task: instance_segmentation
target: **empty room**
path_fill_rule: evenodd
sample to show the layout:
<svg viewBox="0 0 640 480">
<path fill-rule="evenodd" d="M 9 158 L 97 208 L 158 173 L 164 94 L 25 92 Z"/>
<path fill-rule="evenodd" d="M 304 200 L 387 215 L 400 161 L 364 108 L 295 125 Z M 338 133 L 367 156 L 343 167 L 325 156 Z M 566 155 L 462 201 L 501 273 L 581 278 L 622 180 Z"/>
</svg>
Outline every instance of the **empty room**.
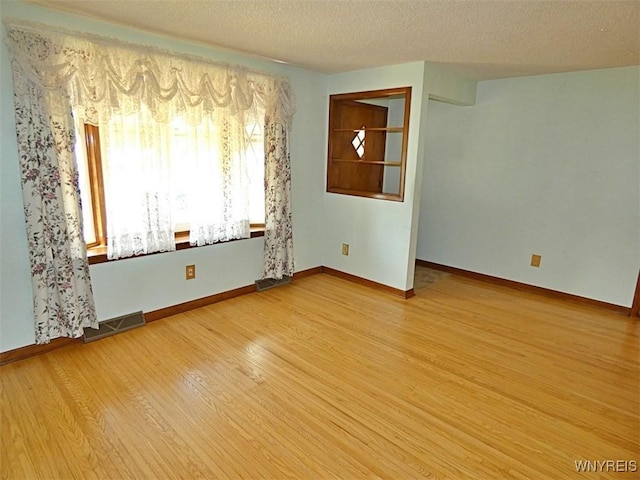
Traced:
<svg viewBox="0 0 640 480">
<path fill-rule="evenodd" d="M 0 479 L 237 478 L 638 479 L 640 449 L 640 2 L 633 0 L 0 0 L 2 39 L 0 55 Z"/>
</svg>

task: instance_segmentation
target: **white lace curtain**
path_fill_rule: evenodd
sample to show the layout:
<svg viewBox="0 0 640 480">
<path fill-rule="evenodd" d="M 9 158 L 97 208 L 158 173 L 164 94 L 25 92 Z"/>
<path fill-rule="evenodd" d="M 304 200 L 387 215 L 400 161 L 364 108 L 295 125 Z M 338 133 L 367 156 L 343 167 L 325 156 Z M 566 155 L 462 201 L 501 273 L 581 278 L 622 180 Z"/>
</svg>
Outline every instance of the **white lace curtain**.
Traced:
<svg viewBox="0 0 640 480">
<path fill-rule="evenodd" d="M 102 123 L 147 109 L 156 122 L 167 123 L 179 112 L 190 126 L 197 125 L 221 110 L 234 117 L 264 111 L 265 151 L 265 213 L 267 220 L 265 239 L 265 277 L 277 278 L 293 274 L 288 136 L 294 109 L 294 100 L 286 79 L 193 57 L 178 56 L 156 49 L 139 47 L 109 39 L 67 32 L 40 25 L 10 20 L 4 22 L 7 32 L 6 42 L 11 53 L 14 78 L 16 116 L 26 218 L 30 245 L 36 321 L 36 341 L 43 344 L 56 335 L 78 336 L 85 325 L 96 325 L 85 249 L 82 239 L 76 168 L 73 153 L 73 123 L 70 112 L 90 108 Z M 69 253 L 59 254 L 56 249 L 63 248 Z"/>
<path fill-rule="evenodd" d="M 248 165 L 252 149 L 248 147 L 247 129 L 256 121 L 264 123 L 264 113 L 259 120 L 249 112 L 230 115 L 223 109 L 218 109 L 194 124 L 185 121 L 185 117 L 177 111 L 169 125 L 156 121 L 152 113 L 143 104 L 137 112 L 126 115 L 113 115 L 110 119 L 99 121 L 107 221 L 107 254 L 110 259 L 161 251 L 175 250 L 175 229 L 189 228 L 191 245 L 203 245 L 250 236 L 250 198 L 252 193 Z"/>
<path fill-rule="evenodd" d="M 96 122 L 100 128 L 100 138 L 107 224 L 107 254 L 109 259 L 114 259 L 149 253 L 171 251 L 175 250 L 175 234 L 171 217 L 171 172 L 169 160 L 170 150 L 170 143 L 167 138 L 163 138 L 166 129 L 154 122 L 152 116 L 144 107 L 136 113 L 125 116 L 114 115 L 107 121 Z"/>
</svg>

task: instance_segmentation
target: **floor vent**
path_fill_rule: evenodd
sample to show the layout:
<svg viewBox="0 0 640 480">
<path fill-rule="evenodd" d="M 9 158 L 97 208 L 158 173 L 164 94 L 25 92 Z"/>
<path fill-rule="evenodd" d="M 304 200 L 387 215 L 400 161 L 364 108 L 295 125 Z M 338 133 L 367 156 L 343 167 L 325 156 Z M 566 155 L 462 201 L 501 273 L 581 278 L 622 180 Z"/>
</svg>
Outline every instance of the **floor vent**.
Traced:
<svg viewBox="0 0 640 480">
<path fill-rule="evenodd" d="M 287 284 L 291 282 L 291 278 L 284 275 L 282 279 L 277 279 L 267 278 L 255 281 L 257 291 L 262 291 L 282 285 Z"/>
<path fill-rule="evenodd" d="M 143 311 L 133 313 L 100 322 L 98 329 L 88 328 L 84 328 L 83 341 L 86 343 L 129 330 L 144 325 L 145 322 Z"/>
</svg>

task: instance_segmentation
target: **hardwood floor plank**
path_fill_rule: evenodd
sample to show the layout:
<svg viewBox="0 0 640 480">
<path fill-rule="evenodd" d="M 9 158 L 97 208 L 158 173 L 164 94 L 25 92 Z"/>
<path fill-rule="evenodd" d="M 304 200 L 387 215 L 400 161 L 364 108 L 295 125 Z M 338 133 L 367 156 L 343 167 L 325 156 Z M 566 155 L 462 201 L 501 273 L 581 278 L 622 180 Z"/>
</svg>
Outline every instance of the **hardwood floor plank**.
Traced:
<svg viewBox="0 0 640 480">
<path fill-rule="evenodd" d="M 339 391 L 342 393 L 350 389 L 342 382 L 340 385 L 336 384 L 331 384 L 332 378 L 324 378 L 320 385 L 330 384 L 329 394 Z M 357 404 L 360 412 L 364 409 L 362 403 L 358 404 L 358 398 L 348 398 L 350 399 L 339 398 L 336 403 L 346 405 Z M 371 384 L 371 376 L 372 372 L 359 372 L 354 379 L 349 379 L 349 383 L 357 383 L 359 378 L 365 379 L 370 386 Z M 396 437 L 400 436 L 410 439 L 412 434 L 417 433 L 412 431 L 410 435 L 405 432 L 397 432 L 394 434 L 389 434 L 389 437 Z M 370 419 L 360 419 L 360 425 L 375 424 L 377 419 Z M 372 398 L 384 396 L 384 390 L 380 389 L 370 393 Z M 310 364 L 305 366 L 297 365 L 296 371 L 309 370 L 313 368 Z M 358 391 L 366 390 L 366 385 L 358 385 Z M 407 404 L 398 407 L 399 412 L 407 409 Z M 377 406 L 378 410 L 386 408 L 388 409 L 389 405 Z M 412 424 L 415 419 L 412 419 L 404 425 Z M 311 383 L 308 378 L 305 383 Z M 315 360 L 322 362 L 320 358 Z M 350 425 L 352 429 L 357 427 Z M 290 339 L 292 335 L 287 335 Z M 355 365 L 359 364 L 356 361 Z M 288 349 L 292 347 L 290 345 Z M 318 349 L 320 352 L 322 349 Z M 314 375 L 316 378 L 318 375 Z M 380 434 L 382 432 L 376 432 Z"/>
<path fill-rule="evenodd" d="M 640 321 L 587 305 L 570 303 L 453 275 L 439 275 L 407 301 L 338 278 L 318 273 L 285 286 L 196 309 L 96 342 L 71 347 L 0 367 L 0 478 L 407 478 L 462 479 L 637 478 L 638 471 L 577 473 L 575 460 L 640 460 Z"/>
</svg>

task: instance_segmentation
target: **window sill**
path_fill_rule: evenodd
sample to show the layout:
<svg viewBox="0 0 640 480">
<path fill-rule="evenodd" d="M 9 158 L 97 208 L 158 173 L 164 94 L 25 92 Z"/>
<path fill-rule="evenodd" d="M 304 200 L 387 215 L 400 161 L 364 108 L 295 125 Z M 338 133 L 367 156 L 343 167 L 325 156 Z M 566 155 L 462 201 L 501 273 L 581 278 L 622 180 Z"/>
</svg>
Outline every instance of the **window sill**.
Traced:
<svg viewBox="0 0 640 480">
<path fill-rule="evenodd" d="M 88 261 L 90 265 L 123 260 L 145 256 L 159 254 L 168 252 L 157 252 L 116 259 L 111 260 L 107 258 L 106 246 L 89 247 L 87 250 Z M 189 233 L 187 232 L 176 233 L 176 250 L 180 250 L 194 248 L 198 248 L 198 246 L 191 246 L 189 242 Z M 251 229 L 249 238 L 264 237 L 264 226 L 252 226 Z M 232 240 L 229 240 L 229 242 L 241 240 L 246 240 L 244 239 L 236 239 Z M 222 244 L 227 242 L 218 242 Z"/>
</svg>

